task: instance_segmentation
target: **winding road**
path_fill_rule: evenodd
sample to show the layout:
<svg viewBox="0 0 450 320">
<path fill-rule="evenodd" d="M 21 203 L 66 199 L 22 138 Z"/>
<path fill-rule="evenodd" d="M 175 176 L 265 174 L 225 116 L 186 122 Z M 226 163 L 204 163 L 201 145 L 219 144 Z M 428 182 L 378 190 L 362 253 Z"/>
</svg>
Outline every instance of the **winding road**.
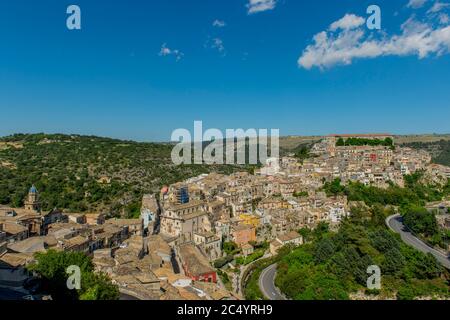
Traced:
<svg viewBox="0 0 450 320">
<path fill-rule="evenodd" d="M 389 217 L 386 219 L 386 223 L 389 228 L 396 233 L 400 234 L 402 241 L 420 251 L 426 253 L 431 253 L 437 260 L 441 264 L 448 269 L 450 269 L 450 256 L 430 246 L 412 234 L 404 224 L 402 216 L 398 214 Z M 286 299 L 275 285 L 275 280 L 277 269 L 277 265 L 273 264 L 262 271 L 259 280 L 259 288 L 265 297 L 270 300 L 286 300 Z"/>
<path fill-rule="evenodd" d="M 273 264 L 267 268 L 262 271 L 259 280 L 259 287 L 261 291 L 266 298 L 270 300 L 286 300 L 284 296 L 280 293 L 279 289 L 275 285 L 275 280 L 277 269 L 277 265 Z"/>
<path fill-rule="evenodd" d="M 450 261 L 449 256 L 435 249 L 413 235 L 403 223 L 403 218 L 399 214 L 388 217 L 386 220 L 386 223 L 390 229 L 395 232 L 400 234 L 401 238 L 404 242 L 422 252 L 427 253 L 431 253 L 442 265 L 448 269 L 450 269 Z"/>
</svg>

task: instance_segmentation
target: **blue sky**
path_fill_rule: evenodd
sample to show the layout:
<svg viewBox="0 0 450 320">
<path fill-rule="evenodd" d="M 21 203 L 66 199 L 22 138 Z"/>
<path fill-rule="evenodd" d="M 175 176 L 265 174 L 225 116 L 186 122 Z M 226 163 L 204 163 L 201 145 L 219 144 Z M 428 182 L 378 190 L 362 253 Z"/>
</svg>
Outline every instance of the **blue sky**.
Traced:
<svg viewBox="0 0 450 320">
<path fill-rule="evenodd" d="M 194 120 L 202 120 L 204 128 L 279 128 L 281 135 L 310 135 L 336 133 L 390 132 L 399 134 L 414 133 L 448 133 L 450 113 L 450 30 L 448 18 L 450 11 L 445 0 L 388 0 L 375 2 L 359 0 L 151 0 L 74 0 L 70 2 L 59 0 L 6 0 L 0 2 L 0 109 L 2 116 L 0 135 L 22 132 L 54 132 L 88 134 L 146 141 L 168 141 L 174 129 L 186 128 L 192 131 Z M 366 8 L 375 3 L 382 9 L 382 30 L 368 30 L 363 19 L 367 19 Z M 66 8 L 74 3 L 81 8 L 81 30 L 67 30 L 66 25 Z"/>
</svg>

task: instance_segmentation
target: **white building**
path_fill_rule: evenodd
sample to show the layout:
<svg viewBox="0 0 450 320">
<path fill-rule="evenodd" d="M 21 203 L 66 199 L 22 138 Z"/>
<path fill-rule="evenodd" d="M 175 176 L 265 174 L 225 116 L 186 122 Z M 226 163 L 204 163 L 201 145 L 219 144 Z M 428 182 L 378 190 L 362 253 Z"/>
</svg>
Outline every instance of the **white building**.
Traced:
<svg viewBox="0 0 450 320">
<path fill-rule="evenodd" d="M 277 174 L 280 173 L 280 169 L 279 158 L 273 157 L 272 158 L 268 158 L 264 167 L 260 169 L 260 174 L 263 175 L 268 176 L 272 176 Z"/>
</svg>

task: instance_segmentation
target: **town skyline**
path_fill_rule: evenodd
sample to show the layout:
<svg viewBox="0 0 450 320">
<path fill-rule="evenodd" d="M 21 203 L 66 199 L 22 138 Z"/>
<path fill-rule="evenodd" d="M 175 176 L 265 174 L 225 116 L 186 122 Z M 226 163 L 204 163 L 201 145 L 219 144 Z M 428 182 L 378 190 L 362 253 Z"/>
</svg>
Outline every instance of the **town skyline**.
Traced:
<svg viewBox="0 0 450 320">
<path fill-rule="evenodd" d="M 293 134 L 287 135 L 280 134 L 279 139 L 288 138 L 315 138 L 319 139 L 330 136 L 342 136 L 353 135 L 358 136 L 371 135 L 369 136 L 378 135 L 388 135 L 396 137 L 420 137 L 425 136 L 443 137 L 450 136 L 450 131 L 441 133 L 435 132 L 414 132 L 402 134 L 401 133 L 391 132 L 373 131 L 375 132 L 349 132 L 329 133 L 310 135 Z M 141 143 L 175 144 L 178 141 L 171 141 L 170 137 L 166 140 L 146 140 L 132 139 L 125 137 L 111 135 L 111 136 L 82 133 L 70 132 L 66 133 L 57 131 L 53 132 L 40 132 L 36 131 L 34 132 L 14 132 L 10 134 L 0 135 L 0 139 L 10 137 L 16 135 L 36 135 L 40 134 L 47 135 L 53 135 L 76 136 L 86 137 L 90 136 L 115 140 L 130 141 Z M 235 128 L 234 130 L 243 129 L 244 131 L 248 128 Z M 215 139 L 202 141 L 205 142 L 211 142 Z M 270 135 L 266 136 L 270 139 Z"/>
</svg>

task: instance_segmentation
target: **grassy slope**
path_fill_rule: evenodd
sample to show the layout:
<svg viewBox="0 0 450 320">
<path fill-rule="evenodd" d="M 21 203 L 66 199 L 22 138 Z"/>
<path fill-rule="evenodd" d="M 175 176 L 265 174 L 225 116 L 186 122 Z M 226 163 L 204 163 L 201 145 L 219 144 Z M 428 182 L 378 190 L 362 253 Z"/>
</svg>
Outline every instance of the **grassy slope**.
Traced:
<svg viewBox="0 0 450 320">
<path fill-rule="evenodd" d="M 116 214 L 136 214 L 139 210 L 141 197 L 144 193 L 157 192 L 163 185 L 173 183 L 203 173 L 215 171 L 229 174 L 234 171 L 247 169 L 239 166 L 208 166 L 190 165 L 174 166 L 170 157 L 172 146 L 168 144 L 142 143 L 87 136 L 33 134 L 35 135 L 16 135 L 0 139 L 0 203 L 18 207 L 23 205 L 23 200 L 31 184 L 35 184 L 41 194 L 44 209 L 63 208 L 73 211 L 104 211 Z M 101 176 L 111 179 L 111 183 L 100 183 Z"/>
</svg>

